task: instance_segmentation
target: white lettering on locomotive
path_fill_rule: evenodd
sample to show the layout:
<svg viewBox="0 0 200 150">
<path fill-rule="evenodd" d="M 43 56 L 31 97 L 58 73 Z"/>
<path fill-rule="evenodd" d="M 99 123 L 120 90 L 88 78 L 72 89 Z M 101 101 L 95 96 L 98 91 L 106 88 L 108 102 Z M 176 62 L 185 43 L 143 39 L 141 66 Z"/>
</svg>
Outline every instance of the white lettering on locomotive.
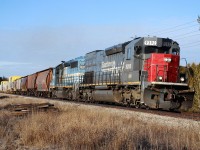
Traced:
<svg viewBox="0 0 200 150">
<path fill-rule="evenodd" d="M 126 64 L 126 68 L 125 66 L 126 69 L 131 69 L 131 64 Z"/>
<path fill-rule="evenodd" d="M 106 63 L 102 62 L 102 69 L 107 68 L 114 68 L 115 66 L 115 61 L 111 61 L 113 62 L 104 62 Z"/>
<path fill-rule="evenodd" d="M 144 45 L 155 46 L 157 45 L 157 41 L 144 41 Z"/>
</svg>

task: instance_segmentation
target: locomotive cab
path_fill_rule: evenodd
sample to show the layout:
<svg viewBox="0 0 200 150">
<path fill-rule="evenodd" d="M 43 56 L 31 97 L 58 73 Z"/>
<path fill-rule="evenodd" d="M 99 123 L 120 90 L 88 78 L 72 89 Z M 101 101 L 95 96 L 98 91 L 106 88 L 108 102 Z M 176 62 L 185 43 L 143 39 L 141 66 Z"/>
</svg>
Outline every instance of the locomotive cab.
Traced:
<svg viewBox="0 0 200 150">
<path fill-rule="evenodd" d="M 186 79 L 181 75 L 181 79 L 179 74 L 180 58 L 180 49 L 178 43 L 170 39 L 166 38 L 148 37 L 138 38 L 134 40 L 126 47 L 124 64 L 123 79 L 125 84 L 135 84 L 138 80 L 141 95 L 140 102 L 143 106 L 158 109 L 168 109 L 166 110 L 173 109 L 171 110 L 178 109 L 182 109 L 186 110 L 192 107 L 193 98 L 194 92 L 190 90 L 187 83 L 185 83 Z"/>
</svg>

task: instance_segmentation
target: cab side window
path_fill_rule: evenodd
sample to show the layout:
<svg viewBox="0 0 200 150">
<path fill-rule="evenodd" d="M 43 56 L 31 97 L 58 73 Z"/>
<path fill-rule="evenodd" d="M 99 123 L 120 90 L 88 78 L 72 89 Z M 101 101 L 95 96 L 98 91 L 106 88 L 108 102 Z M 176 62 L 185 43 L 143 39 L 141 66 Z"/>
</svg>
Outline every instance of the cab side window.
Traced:
<svg viewBox="0 0 200 150">
<path fill-rule="evenodd" d="M 172 54 L 175 55 L 179 55 L 179 50 L 174 48 L 173 50 L 172 48 Z"/>
<path fill-rule="evenodd" d="M 131 48 L 128 48 L 127 51 L 127 55 L 126 59 L 129 60 L 131 59 Z"/>
<path fill-rule="evenodd" d="M 141 54 L 142 50 L 143 49 L 139 46 L 135 46 L 134 48 L 135 52 L 135 55 L 138 56 Z"/>
</svg>

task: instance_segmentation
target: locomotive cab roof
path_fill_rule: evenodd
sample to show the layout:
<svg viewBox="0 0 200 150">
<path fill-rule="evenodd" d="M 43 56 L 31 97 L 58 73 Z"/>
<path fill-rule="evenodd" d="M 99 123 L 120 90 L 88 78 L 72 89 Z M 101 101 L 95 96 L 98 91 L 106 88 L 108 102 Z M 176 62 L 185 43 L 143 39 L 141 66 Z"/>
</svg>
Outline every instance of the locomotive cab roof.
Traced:
<svg viewBox="0 0 200 150">
<path fill-rule="evenodd" d="M 125 46 L 129 44 L 131 41 L 129 41 L 116 45 L 113 46 L 105 49 L 105 52 L 107 56 L 110 55 L 122 52 L 123 53 L 125 53 Z"/>
<path fill-rule="evenodd" d="M 157 37 L 153 36 L 155 37 L 145 37 L 137 38 L 131 41 L 127 46 L 128 47 L 134 47 L 134 49 L 136 52 L 136 54 L 138 50 L 139 52 L 140 53 L 147 54 L 155 52 L 156 53 L 169 53 L 178 55 L 180 50 L 179 44 L 171 39 L 167 38 L 163 38 Z"/>
<path fill-rule="evenodd" d="M 105 51 L 103 50 L 96 50 L 86 53 L 86 55 L 93 53 L 98 53 L 96 52 Z"/>
</svg>

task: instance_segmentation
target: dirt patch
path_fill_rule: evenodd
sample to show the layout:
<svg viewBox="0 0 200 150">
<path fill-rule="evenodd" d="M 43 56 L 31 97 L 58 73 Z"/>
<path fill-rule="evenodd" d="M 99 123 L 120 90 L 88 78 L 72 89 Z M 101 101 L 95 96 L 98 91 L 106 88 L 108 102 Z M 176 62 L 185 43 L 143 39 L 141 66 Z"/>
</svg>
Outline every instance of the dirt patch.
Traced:
<svg viewBox="0 0 200 150">
<path fill-rule="evenodd" d="M 58 111 L 58 108 L 56 108 L 55 109 L 54 104 L 48 103 L 35 103 L 33 104 L 9 104 L 1 108 L 0 109 L 1 110 L 5 110 L 10 111 L 12 115 L 16 116 L 20 116 L 30 114 L 37 112 L 53 112 Z"/>
<path fill-rule="evenodd" d="M 0 96 L 0 100 L 1 99 L 9 98 L 9 96 Z"/>
</svg>

